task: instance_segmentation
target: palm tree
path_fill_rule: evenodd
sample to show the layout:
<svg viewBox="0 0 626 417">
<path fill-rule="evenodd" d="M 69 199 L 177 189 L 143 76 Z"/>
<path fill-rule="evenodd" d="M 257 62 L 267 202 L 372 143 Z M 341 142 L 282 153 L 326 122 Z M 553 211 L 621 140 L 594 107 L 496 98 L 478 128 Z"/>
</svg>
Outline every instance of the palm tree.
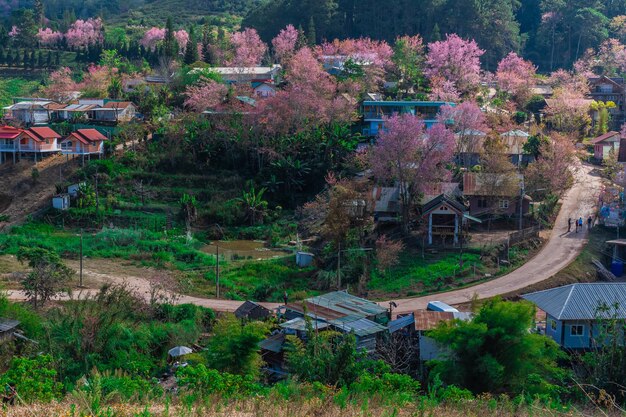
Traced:
<svg viewBox="0 0 626 417">
<path fill-rule="evenodd" d="M 245 208 L 246 216 L 250 222 L 250 225 L 253 226 L 257 224 L 257 222 L 262 223 L 263 219 L 268 207 L 268 202 L 262 198 L 267 188 L 262 188 L 256 191 L 253 184 L 249 183 L 249 191 L 244 190 L 241 197 L 236 200 Z"/>
</svg>

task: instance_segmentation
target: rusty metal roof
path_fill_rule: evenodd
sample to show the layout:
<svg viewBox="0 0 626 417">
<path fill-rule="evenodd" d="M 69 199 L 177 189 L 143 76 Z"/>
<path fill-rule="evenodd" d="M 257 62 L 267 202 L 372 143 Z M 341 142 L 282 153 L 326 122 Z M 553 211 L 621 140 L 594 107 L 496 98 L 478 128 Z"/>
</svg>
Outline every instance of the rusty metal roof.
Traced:
<svg viewBox="0 0 626 417">
<path fill-rule="evenodd" d="M 442 312 L 421 310 L 419 311 L 415 311 L 414 314 L 415 330 L 420 331 L 430 330 L 435 328 L 440 322 L 453 320 L 455 318 L 454 313 L 450 312 Z"/>
</svg>

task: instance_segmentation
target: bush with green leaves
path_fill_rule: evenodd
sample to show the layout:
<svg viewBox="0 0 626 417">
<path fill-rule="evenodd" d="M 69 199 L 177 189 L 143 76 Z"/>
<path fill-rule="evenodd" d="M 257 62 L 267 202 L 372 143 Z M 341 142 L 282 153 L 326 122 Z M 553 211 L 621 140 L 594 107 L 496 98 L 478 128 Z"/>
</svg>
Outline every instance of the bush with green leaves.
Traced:
<svg viewBox="0 0 626 417">
<path fill-rule="evenodd" d="M 242 398 L 248 396 L 262 393 L 264 389 L 256 380 L 252 375 L 236 375 L 208 368 L 203 364 L 199 364 L 194 366 L 187 366 L 178 369 L 176 375 L 179 386 L 183 387 L 190 391 L 205 395 L 218 394 L 224 398 L 228 398 L 237 397 Z"/>
<path fill-rule="evenodd" d="M 61 385 L 57 380 L 57 372 L 51 356 L 47 355 L 43 355 L 32 358 L 16 357 L 12 360 L 9 368 L 4 374 L 0 375 L 0 385 L 4 393 L 10 395 L 11 390 L 15 391 L 21 400 L 25 402 L 33 402 L 37 401 L 46 402 L 61 398 Z"/>
<path fill-rule="evenodd" d="M 556 397 L 563 392 L 563 382 L 567 374 L 557 366 L 557 362 L 564 355 L 555 342 L 545 336 L 528 332 L 534 323 L 535 307 L 527 302 L 510 302 L 497 299 L 485 303 L 475 317 L 469 321 L 456 320 L 442 324 L 427 334 L 449 351 L 443 357 L 430 363 L 430 373 L 432 377 L 439 376 L 444 383 L 466 388 L 475 393 L 489 392 L 498 394 L 503 393 L 515 395 L 523 393 L 531 397 L 538 395 L 547 395 Z"/>
</svg>

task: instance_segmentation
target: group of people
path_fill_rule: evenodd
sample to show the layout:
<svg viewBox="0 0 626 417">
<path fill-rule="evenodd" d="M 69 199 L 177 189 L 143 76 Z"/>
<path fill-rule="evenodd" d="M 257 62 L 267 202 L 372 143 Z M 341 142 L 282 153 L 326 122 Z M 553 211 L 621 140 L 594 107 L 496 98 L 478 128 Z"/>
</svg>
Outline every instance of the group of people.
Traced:
<svg viewBox="0 0 626 417">
<path fill-rule="evenodd" d="M 576 220 L 574 219 L 573 221 L 572 217 L 568 218 L 568 228 L 567 232 L 571 232 L 572 221 L 575 225 L 575 233 L 578 233 L 579 229 L 582 233 L 584 225 L 583 220 L 583 219 L 584 218 L 580 217 Z M 587 219 L 587 223 L 588 229 L 589 231 L 591 229 L 593 221 L 591 214 Z"/>
</svg>

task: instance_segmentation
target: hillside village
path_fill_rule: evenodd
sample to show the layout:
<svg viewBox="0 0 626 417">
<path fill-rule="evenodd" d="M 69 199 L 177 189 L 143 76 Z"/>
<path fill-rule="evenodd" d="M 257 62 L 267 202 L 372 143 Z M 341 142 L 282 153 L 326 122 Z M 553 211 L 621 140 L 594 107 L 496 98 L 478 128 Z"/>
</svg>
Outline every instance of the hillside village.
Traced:
<svg viewBox="0 0 626 417">
<path fill-rule="evenodd" d="M 619 37 L 625 21 L 613 16 L 609 34 L 561 69 L 511 50 L 499 51 L 461 34 L 401 34 L 392 39 L 317 35 L 315 24 L 288 24 L 266 38 L 267 27 L 251 27 L 271 6 L 237 5 L 250 13 L 239 27 L 229 15 L 198 22 L 186 14 L 136 19 L 148 6 L 139 1 L 127 10 L 130 26 L 117 26 L 101 14 L 59 17 L 60 3 L 33 2 L 22 9 L 8 4 L 0 25 L 0 382 L 3 415 L 159 416 L 172 415 L 223 415 L 223 409 L 258 415 L 621 415 L 626 404 L 623 332 L 626 298 L 624 221 L 626 174 L 626 41 Z"/>
</svg>

